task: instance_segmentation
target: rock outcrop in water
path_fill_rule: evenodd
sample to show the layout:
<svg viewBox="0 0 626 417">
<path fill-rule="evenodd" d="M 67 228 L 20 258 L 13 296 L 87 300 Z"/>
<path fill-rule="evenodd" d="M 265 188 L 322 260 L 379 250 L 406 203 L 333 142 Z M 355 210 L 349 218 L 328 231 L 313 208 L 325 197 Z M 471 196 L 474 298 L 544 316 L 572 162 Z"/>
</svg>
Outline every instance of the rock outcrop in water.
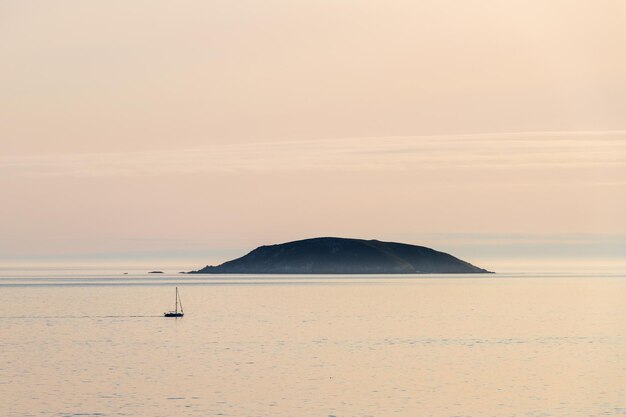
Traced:
<svg viewBox="0 0 626 417">
<path fill-rule="evenodd" d="M 400 243 L 345 238 L 323 237 L 259 247 L 242 257 L 216 266 L 207 266 L 199 270 L 188 272 L 203 274 L 420 274 L 443 273 L 489 273 L 490 271 L 480 268 L 446 253 L 437 251 L 430 248 Z"/>
</svg>

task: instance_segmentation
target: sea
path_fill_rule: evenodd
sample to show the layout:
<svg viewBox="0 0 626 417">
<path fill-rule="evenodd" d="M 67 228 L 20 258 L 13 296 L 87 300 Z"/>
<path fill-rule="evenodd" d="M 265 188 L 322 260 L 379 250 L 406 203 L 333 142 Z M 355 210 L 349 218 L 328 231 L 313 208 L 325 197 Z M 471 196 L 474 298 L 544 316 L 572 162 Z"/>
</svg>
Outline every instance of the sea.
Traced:
<svg viewBox="0 0 626 417">
<path fill-rule="evenodd" d="M 469 417 L 575 417 L 626 416 L 626 273 L 503 273 L 484 275 L 395 275 L 391 276 L 185 275 L 173 270 L 158 275 L 136 270 L 61 268 L 1 268 L 0 273 L 0 417 L 55 416 L 139 416 L 143 417 L 218 416 L 255 416 L 342 417 L 346 416 Z M 163 318 L 162 312 L 173 309 L 177 285 L 185 313 L 184 318 Z"/>
</svg>

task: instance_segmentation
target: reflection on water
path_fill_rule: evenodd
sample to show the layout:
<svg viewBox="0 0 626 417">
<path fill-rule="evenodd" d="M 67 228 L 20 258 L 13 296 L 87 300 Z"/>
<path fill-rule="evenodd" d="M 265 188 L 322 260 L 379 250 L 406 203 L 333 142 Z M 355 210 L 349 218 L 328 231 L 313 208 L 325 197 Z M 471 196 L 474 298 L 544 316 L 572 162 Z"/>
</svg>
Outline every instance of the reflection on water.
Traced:
<svg viewBox="0 0 626 417">
<path fill-rule="evenodd" d="M 574 276 L 509 275 L 471 276 L 386 277 L 356 276 L 215 276 L 72 273 L 0 273 L 0 416 L 379 416 L 626 416 L 626 277 L 618 275 Z M 179 286 L 186 314 L 181 320 L 160 317 L 173 305 L 173 285 Z"/>
</svg>

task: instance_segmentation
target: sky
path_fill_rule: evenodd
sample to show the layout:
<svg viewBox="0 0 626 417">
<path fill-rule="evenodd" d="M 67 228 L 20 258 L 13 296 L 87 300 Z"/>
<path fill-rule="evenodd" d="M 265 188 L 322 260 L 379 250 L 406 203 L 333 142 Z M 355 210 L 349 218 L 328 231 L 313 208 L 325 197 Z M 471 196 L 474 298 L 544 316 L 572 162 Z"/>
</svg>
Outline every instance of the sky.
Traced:
<svg viewBox="0 0 626 417">
<path fill-rule="evenodd" d="M 626 57 L 626 3 L 620 0 L 392 1 L 105 1 L 3 1 L 0 9 L 0 264 L 114 262 L 177 262 L 191 268 L 236 257 L 260 245 L 318 236 L 336 236 L 398 241 L 434 247 L 488 268 L 504 259 L 626 263 Z"/>
</svg>

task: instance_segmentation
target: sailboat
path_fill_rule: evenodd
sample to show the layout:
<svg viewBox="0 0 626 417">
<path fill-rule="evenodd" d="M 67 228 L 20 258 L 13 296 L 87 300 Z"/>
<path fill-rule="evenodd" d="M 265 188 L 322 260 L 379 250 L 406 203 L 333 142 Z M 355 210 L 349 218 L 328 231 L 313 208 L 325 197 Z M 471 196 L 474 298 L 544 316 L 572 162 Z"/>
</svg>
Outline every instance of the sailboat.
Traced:
<svg viewBox="0 0 626 417">
<path fill-rule="evenodd" d="M 180 299 L 178 291 L 178 287 L 176 287 L 175 306 L 175 310 L 173 311 L 166 312 L 164 313 L 164 317 L 183 317 L 184 315 L 182 303 Z M 179 303 L 180 305 L 180 312 L 178 309 Z"/>
</svg>

